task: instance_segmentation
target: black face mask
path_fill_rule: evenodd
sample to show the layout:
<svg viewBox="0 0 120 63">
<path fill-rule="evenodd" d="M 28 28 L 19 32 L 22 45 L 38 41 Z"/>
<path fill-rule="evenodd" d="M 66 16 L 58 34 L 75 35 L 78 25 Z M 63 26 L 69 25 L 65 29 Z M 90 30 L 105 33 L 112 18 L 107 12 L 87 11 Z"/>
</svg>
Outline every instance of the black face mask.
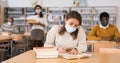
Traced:
<svg viewBox="0 0 120 63">
<path fill-rule="evenodd" d="M 101 21 L 101 25 L 105 27 L 108 25 L 108 21 Z"/>
</svg>

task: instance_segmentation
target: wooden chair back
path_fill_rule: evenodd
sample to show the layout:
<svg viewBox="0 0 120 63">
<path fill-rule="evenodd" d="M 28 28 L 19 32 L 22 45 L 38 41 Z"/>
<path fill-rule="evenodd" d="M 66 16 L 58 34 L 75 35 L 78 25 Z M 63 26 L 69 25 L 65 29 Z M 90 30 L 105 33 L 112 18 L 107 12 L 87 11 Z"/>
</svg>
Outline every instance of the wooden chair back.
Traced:
<svg viewBox="0 0 120 63">
<path fill-rule="evenodd" d="M 95 42 L 93 45 L 95 54 L 96 53 L 100 52 L 99 51 L 99 48 L 115 48 L 116 42 L 109 42 L 103 41 L 105 42 Z"/>
<path fill-rule="evenodd" d="M 120 59 L 119 61 L 120 55 L 120 49 L 112 48 L 101 48 L 99 49 L 99 53 L 100 57 L 99 55 L 100 59 L 100 63 L 120 63 Z"/>
</svg>

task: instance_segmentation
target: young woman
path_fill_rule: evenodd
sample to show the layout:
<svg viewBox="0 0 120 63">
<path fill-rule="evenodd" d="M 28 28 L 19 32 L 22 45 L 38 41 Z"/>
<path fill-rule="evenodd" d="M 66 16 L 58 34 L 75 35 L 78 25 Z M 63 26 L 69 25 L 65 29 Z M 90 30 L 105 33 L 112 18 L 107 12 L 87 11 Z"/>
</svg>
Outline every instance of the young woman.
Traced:
<svg viewBox="0 0 120 63">
<path fill-rule="evenodd" d="M 48 33 L 46 39 L 46 43 L 45 41 L 44 47 L 49 47 L 54 46 L 52 47 L 57 47 L 58 52 L 61 53 L 62 53 L 77 54 L 82 52 L 86 52 L 87 48 L 86 39 L 85 31 L 83 29 L 81 25 L 82 20 L 81 16 L 78 12 L 74 11 L 71 11 L 71 12 L 67 14 L 65 18 L 66 18 L 65 24 L 63 26 L 61 25 L 56 25 L 51 28 Z"/>
<path fill-rule="evenodd" d="M 31 16 L 27 18 L 29 22 L 29 20 L 33 20 L 38 23 L 30 23 L 32 24 L 31 35 L 31 40 L 33 40 L 32 43 L 33 48 L 34 47 L 38 46 L 37 47 L 43 46 L 44 34 L 44 27 L 47 26 L 47 21 L 44 17 L 42 13 L 42 7 L 40 5 L 36 5 L 34 8 L 35 12 L 35 15 L 33 16 Z"/>
</svg>

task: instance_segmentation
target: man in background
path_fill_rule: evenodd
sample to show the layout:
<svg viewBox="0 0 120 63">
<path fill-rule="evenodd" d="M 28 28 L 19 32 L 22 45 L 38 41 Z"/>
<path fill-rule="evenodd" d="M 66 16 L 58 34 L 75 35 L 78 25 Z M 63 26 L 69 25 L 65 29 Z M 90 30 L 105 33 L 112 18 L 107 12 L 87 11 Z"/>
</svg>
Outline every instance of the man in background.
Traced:
<svg viewBox="0 0 120 63">
<path fill-rule="evenodd" d="M 92 29 L 88 35 L 87 39 L 90 40 L 95 40 L 100 41 L 98 40 L 109 41 L 120 41 L 120 34 L 116 26 L 113 25 L 109 23 L 109 14 L 106 12 L 102 12 L 100 15 L 100 23 L 92 28 Z"/>
<path fill-rule="evenodd" d="M 2 23 L 0 30 L 1 28 L 1 32 L 3 32 L 14 33 L 18 33 L 18 29 L 13 23 L 14 19 L 11 17 L 9 17 L 7 22 L 3 24 Z"/>
</svg>

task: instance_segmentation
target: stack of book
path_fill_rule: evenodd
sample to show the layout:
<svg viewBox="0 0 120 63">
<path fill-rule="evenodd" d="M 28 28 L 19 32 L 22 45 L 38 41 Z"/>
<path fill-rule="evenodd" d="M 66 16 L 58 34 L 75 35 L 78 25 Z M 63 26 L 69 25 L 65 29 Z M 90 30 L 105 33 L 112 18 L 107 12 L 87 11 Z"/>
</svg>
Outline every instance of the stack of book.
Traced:
<svg viewBox="0 0 120 63">
<path fill-rule="evenodd" d="M 52 47 L 34 47 L 33 50 L 35 51 L 36 57 L 37 58 L 57 58 L 58 56 L 58 50 L 57 52 L 56 48 Z"/>
</svg>

